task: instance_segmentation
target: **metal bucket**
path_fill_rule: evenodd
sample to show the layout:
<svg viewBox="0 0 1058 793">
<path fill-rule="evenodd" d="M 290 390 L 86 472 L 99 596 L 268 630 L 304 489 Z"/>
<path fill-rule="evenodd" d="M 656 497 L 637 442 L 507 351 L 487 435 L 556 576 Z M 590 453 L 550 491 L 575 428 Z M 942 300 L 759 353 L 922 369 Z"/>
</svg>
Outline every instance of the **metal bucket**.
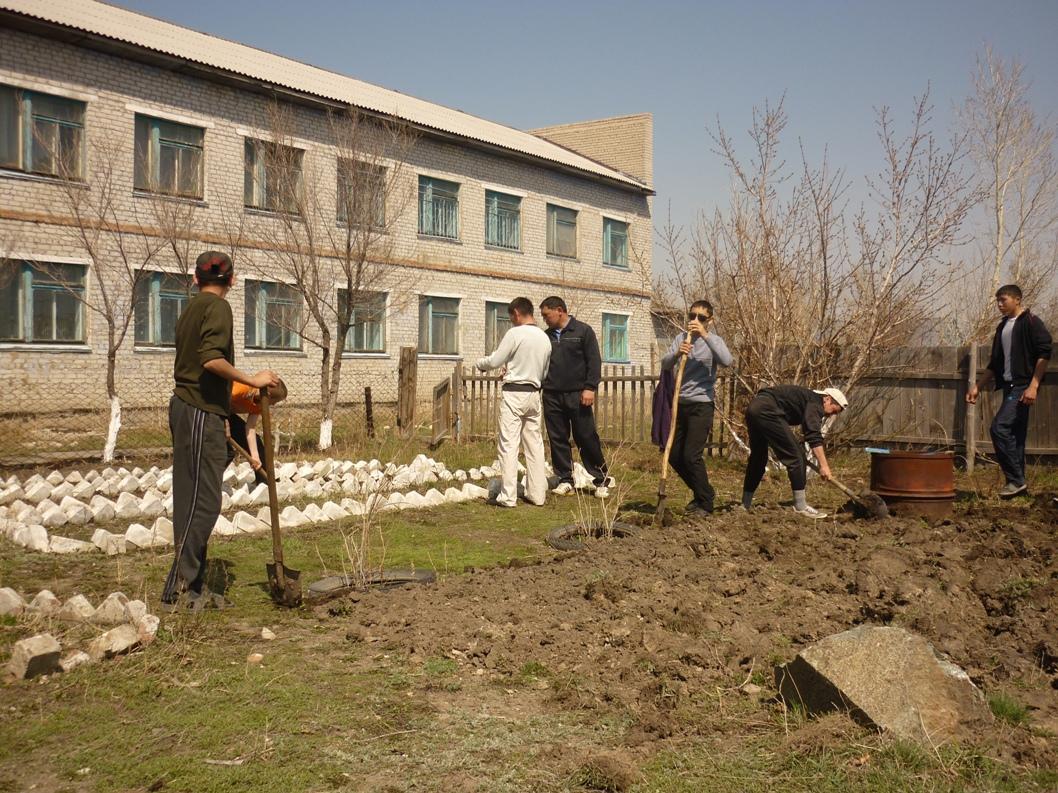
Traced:
<svg viewBox="0 0 1058 793">
<path fill-rule="evenodd" d="M 932 453 L 900 451 L 885 453 L 871 453 L 871 490 L 882 497 L 893 514 L 900 516 L 919 516 L 929 518 L 942 518 L 951 514 L 955 495 L 954 484 L 954 455 L 949 452 Z"/>
</svg>

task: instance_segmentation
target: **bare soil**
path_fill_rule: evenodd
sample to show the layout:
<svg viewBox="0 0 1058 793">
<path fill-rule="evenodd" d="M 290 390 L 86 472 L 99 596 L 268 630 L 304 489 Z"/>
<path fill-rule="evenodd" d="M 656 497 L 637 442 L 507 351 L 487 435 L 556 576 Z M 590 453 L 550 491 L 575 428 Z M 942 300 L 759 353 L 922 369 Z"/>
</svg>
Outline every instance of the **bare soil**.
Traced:
<svg viewBox="0 0 1058 793">
<path fill-rule="evenodd" d="M 429 586 L 352 594 L 315 608 L 325 625 L 345 629 L 347 640 L 406 655 L 415 664 L 442 657 L 456 661 L 460 675 L 485 675 L 506 685 L 540 688 L 545 710 L 581 713 L 587 719 L 613 718 L 624 724 L 623 742 L 636 754 L 651 755 L 679 737 L 716 735 L 717 723 L 704 718 L 702 702 L 723 692 L 750 692 L 759 714 L 740 719 L 739 731 L 751 730 L 754 717 L 772 723 L 786 713 L 773 695 L 773 666 L 791 660 L 801 646 L 860 624 L 897 624 L 922 634 L 964 669 L 987 695 L 1009 691 L 1027 709 L 1033 729 L 1013 730 L 1001 721 L 977 742 L 989 755 L 1024 767 L 1058 768 L 1058 513 L 1050 497 L 1012 507 L 998 502 L 959 502 L 951 519 L 929 522 L 919 519 L 859 520 L 846 515 L 812 524 L 777 506 L 746 513 L 727 512 L 657 530 L 650 527 L 650 514 L 629 511 L 622 517 L 643 525 L 634 538 L 590 541 L 584 551 L 559 554 L 508 568 L 473 571 Z M 449 691 L 449 702 L 482 696 L 478 686 Z"/>
</svg>

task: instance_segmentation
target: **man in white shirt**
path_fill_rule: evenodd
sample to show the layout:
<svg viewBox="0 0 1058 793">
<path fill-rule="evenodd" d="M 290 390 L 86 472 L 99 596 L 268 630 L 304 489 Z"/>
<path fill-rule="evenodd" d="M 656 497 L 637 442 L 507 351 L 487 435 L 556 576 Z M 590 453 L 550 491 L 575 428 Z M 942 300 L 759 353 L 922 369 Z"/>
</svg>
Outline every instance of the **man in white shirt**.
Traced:
<svg viewBox="0 0 1058 793">
<path fill-rule="evenodd" d="M 542 410 L 540 389 L 548 369 L 552 346 L 546 334 L 535 324 L 532 302 L 520 296 L 510 303 L 508 311 L 512 324 L 493 354 L 477 361 L 476 367 L 483 372 L 505 367 L 499 416 L 498 455 L 502 473 L 502 487 L 495 504 L 504 507 L 515 507 L 517 503 L 518 445 L 524 449 L 526 472 L 525 500 L 536 505 L 542 505 L 546 499 L 547 477 L 541 427 Z"/>
</svg>

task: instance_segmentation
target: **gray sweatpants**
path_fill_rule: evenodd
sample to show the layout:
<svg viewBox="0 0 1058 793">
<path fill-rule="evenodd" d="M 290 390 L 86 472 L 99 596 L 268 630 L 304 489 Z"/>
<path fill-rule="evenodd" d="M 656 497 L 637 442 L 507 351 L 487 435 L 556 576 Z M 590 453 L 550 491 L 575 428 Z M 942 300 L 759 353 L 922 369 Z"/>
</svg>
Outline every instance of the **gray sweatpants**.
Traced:
<svg viewBox="0 0 1058 793">
<path fill-rule="evenodd" d="M 197 593 L 202 591 L 206 568 L 207 544 L 220 511 L 223 474 L 228 459 L 224 417 L 195 408 L 174 395 L 170 400 L 169 419 L 173 443 L 173 514 L 175 557 L 163 589 L 162 602 L 173 603 L 180 593 L 188 590 Z"/>
</svg>

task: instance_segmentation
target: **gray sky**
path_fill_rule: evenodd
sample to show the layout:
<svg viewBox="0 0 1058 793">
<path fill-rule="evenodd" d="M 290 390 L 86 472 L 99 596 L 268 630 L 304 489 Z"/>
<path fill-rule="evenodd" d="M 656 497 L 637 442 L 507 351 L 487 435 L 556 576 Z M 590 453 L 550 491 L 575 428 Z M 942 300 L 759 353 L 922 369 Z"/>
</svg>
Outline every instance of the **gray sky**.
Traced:
<svg viewBox="0 0 1058 793">
<path fill-rule="evenodd" d="M 206 32 L 245 43 L 523 129 L 559 123 L 648 111 L 655 115 L 656 214 L 660 225 L 670 201 L 674 218 L 682 223 L 726 200 L 728 181 L 713 152 L 706 130 L 719 119 L 732 134 L 748 128 L 753 107 L 785 95 L 791 156 L 800 138 L 813 159 L 827 146 L 832 164 L 844 166 L 856 185 L 879 165 L 874 109 L 889 104 L 900 122 L 908 119 L 913 98 L 930 86 L 938 131 L 946 132 L 955 106 L 967 96 L 975 57 L 988 43 L 1004 58 L 1018 57 L 1025 65 L 1038 113 L 1058 117 L 1058 1 L 919 0 L 743 2 L 536 0 L 532 3 L 474 0 L 357 2 L 349 0 L 228 0 L 224 1 L 118 0 L 121 5 Z"/>
</svg>

